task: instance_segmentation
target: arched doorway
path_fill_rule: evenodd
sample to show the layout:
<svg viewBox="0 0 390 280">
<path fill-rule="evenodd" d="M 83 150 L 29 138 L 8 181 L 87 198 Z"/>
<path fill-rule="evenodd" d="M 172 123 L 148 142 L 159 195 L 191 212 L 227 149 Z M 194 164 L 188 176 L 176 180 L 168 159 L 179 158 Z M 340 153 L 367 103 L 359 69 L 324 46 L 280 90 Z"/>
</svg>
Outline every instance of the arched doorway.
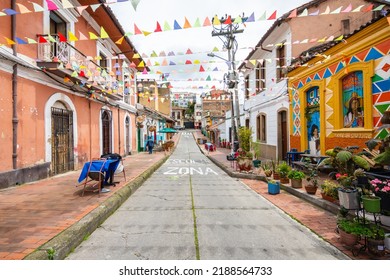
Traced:
<svg viewBox="0 0 390 280">
<path fill-rule="evenodd" d="M 112 153 L 111 146 L 112 148 L 112 121 L 111 112 L 107 110 L 103 110 L 102 113 L 101 120 L 102 118 L 102 153 L 105 154 Z"/>
<path fill-rule="evenodd" d="M 73 143 L 73 112 L 67 109 L 65 105 L 62 102 L 56 101 L 51 108 L 51 132 L 52 156 L 51 158 L 52 166 L 51 166 L 53 175 L 64 173 L 74 169 L 74 156 L 73 152 L 74 148 Z"/>
</svg>

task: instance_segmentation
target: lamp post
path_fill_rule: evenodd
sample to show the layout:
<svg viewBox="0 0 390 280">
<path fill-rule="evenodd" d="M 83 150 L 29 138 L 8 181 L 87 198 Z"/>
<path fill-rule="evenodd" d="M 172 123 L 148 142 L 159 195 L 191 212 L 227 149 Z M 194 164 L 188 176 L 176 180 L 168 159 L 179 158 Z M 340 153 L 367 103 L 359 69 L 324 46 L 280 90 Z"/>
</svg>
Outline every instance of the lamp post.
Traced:
<svg viewBox="0 0 390 280">
<path fill-rule="evenodd" d="M 225 82 L 228 86 L 228 88 L 233 89 L 232 98 L 232 134 L 233 144 L 232 151 L 234 151 L 234 142 L 238 139 L 237 135 L 238 129 L 241 126 L 240 121 L 239 103 L 238 96 L 237 81 L 238 79 L 236 74 L 235 63 L 235 54 L 238 48 L 238 44 L 234 34 L 241 33 L 245 30 L 239 28 L 239 24 L 235 23 L 235 19 L 233 19 L 229 16 L 226 15 L 224 18 L 219 19 L 221 25 L 214 25 L 213 21 L 213 27 L 212 36 L 218 36 L 222 41 L 225 47 L 228 51 L 228 55 L 229 71 L 227 75 L 225 75 Z M 226 60 L 214 54 L 207 54 L 212 57 L 215 56 L 222 59 L 226 61 Z M 237 118 L 236 123 L 233 119 Z M 237 124 L 237 127 L 234 125 Z"/>
</svg>

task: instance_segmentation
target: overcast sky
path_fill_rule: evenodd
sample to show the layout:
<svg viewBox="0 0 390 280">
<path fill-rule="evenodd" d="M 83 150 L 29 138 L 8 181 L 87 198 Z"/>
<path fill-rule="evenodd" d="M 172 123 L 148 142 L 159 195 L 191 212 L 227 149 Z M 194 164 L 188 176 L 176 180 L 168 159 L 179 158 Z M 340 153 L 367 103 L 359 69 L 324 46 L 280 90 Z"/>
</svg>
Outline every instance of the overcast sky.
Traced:
<svg viewBox="0 0 390 280">
<path fill-rule="evenodd" d="M 221 85 L 222 78 L 228 67 L 226 63 L 217 58 L 211 58 L 206 55 L 216 48 L 223 51 L 223 42 L 217 37 L 211 37 L 212 26 L 202 27 L 206 18 L 212 19 L 216 14 L 220 18 L 226 14 L 236 17 L 243 14 L 247 17 L 254 13 L 256 21 L 242 25 L 243 33 L 236 36 L 238 43 L 238 50 L 236 56 L 237 65 L 244 59 L 272 24 L 274 20 L 257 20 L 266 12 L 267 19 L 276 9 L 278 17 L 310 0 L 195 0 L 140 0 L 135 11 L 130 1 L 115 4 L 111 7 L 125 31 L 134 33 L 134 23 L 142 31 L 153 32 L 149 35 L 133 35 L 130 39 L 140 54 L 146 54 L 149 58 L 143 58 L 145 62 L 149 62 L 154 66 L 156 62 L 161 65 L 165 59 L 168 64 L 174 63 L 178 66 L 150 67 L 153 72 L 171 73 L 168 78 L 174 87 L 172 92 L 200 92 L 205 91 L 193 89 L 202 86 Z M 173 31 L 154 32 L 157 26 L 157 21 L 163 31 L 166 22 Z M 199 18 L 201 27 L 184 28 L 186 18 L 192 27 Z M 188 60 L 194 62 L 197 58 L 201 64 L 182 65 Z M 182 29 L 173 30 L 175 19 Z M 171 52 L 175 52 L 174 56 L 159 56 L 162 51 L 167 55 Z M 193 55 L 177 55 L 181 52 L 185 54 L 189 48 Z M 227 52 L 215 53 L 227 59 Z M 202 79 L 206 80 L 207 76 L 211 78 L 213 82 L 198 81 Z M 158 57 L 154 58 L 149 57 L 153 52 L 157 53 Z M 205 72 L 199 72 L 201 65 Z M 196 80 L 189 83 L 188 79 Z M 205 63 L 211 59 L 212 63 Z M 216 67 L 220 71 L 213 71 Z"/>
</svg>

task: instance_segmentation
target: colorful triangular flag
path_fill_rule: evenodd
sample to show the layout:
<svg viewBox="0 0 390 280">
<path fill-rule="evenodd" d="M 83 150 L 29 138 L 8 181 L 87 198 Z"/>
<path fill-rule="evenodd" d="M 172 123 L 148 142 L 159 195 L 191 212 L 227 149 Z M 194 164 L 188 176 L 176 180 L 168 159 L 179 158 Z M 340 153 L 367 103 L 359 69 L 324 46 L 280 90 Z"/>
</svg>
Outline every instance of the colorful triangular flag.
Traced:
<svg viewBox="0 0 390 280">
<path fill-rule="evenodd" d="M 171 29 L 171 28 L 167 21 L 165 21 L 164 24 L 164 31 L 170 31 Z"/>
<path fill-rule="evenodd" d="M 60 41 L 61 42 L 66 42 L 67 40 L 67 38 L 60 32 L 56 33 L 58 34 Z"/>
<path fill-rule="evenodd" d="M 161 26 L 160 25 L 158 21 L 157 20 L 156 30 L 155 28 L 154 32 L 162 32 Z"/>
<path fill-rule="evenodd" d="M 103 27 L 101 27 L 100 36 L 102 39 L 110 38 L 109 37 L 107 33 Z"/>
<path fill-rule="evenodd" d="M 213 18 L 212 23 L 214 25 L 221 25 L 221 23 L 217 15 L 216 14 Z"/>
<path fill-rule="evenodd" d="M 68 31 L 69 39 L 69 41 L 78 41 L 78 38 L 70 31 Z"/>
<path fill-rule="evenodd" d="M 187 18 L 185 16 L 185 22 L 183 27 L 184 29 L 191 28 L 192 27 Z"/>
<path fill-rule="evenodd" d="M 134 24 L 134 34 L 136 35 L 143 34 L 140 29 L 139 29 L 135 23 Z"/>
<path fill-rule="evenodd" d="M 203 26 L 211 26 L 211 22 L 209 18 L 207 16 L 204 21 Z"/>
<path fill-rule="evenodd" d="M 31 11 L 25 6 L 21 4 L 17 3 L 15 4 L 18 5 L 20 13 L 22 14 L 26 13 L 30 13 Z"/>
<path fill-rule="evenodd" d="M 174 20 L 174 30 L 182 29 L 176 20 Z"/>
<path fill-rule="evenodd" d="M 267 20 L 275 20 L 276 18 L 277 13 L 276 9 L 273 13 Z"/>
<path fill-rule="evenodd" d="M 48 8 L 49 11 L 55 10 L 59 10 L 58 9 L 57 5 L 50 0 L 46 0 L 46 1 Z"/>
<path fill-rule="evenodd" d="M 97 40 L 98 38 L 98 36 L 91 32 L 89 32 L 89 36 L 91 40 Z"/>
</svg>

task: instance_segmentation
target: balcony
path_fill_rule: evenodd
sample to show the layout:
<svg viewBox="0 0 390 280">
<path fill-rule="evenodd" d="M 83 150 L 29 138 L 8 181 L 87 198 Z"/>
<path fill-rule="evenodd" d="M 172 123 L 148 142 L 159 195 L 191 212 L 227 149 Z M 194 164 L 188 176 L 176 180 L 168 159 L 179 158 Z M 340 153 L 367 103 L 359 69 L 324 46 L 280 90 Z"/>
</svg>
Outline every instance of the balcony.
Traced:
<svg viewBox="0 0 390 280">
<path fill-rule="evenodd" d="M 93 58 L 85 55 L 67 42 L 61 42 L 57 35 L 52 35 L 49 41 L 49 36 L 39 35 L 47 41 L 45 42 L 38 42 L 38 49 L 37 66 L 57 80 L 78 91 L 83 92 L 98 99 L 100 95 L 116 101 L 121 100 L 125 101 L 129 100 L 128 96 L 123 96 L 124 91 L 124 86 L 117 81 L 115 76 L 110 75 L 110 71 L 101 67 L 92 60 Z"/>
</svg>

